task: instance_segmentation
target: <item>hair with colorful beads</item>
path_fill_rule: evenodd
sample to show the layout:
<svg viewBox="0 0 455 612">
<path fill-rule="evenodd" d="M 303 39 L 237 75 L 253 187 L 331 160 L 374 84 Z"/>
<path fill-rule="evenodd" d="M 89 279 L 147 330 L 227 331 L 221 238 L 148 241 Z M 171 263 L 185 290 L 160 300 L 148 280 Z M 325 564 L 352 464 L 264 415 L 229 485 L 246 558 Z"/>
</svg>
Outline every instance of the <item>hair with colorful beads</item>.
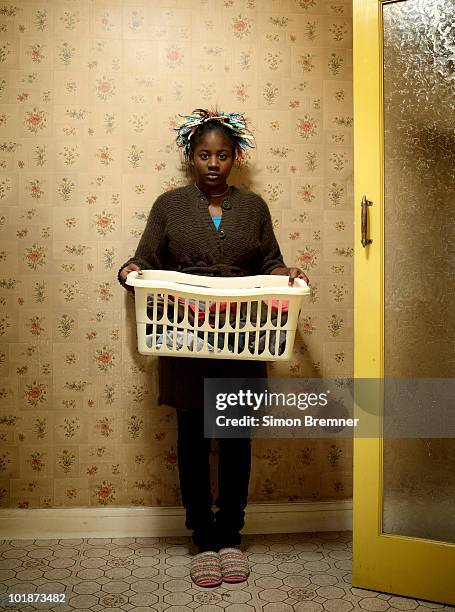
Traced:
<svg viewBox="0 0 455 612">
<path fill-rule="evenodd" d="M 231 113 L 227 114 L 222 112 L 217 109 L 210 110 L 204 109 L 194 109 L 191 115 L 178 115 L 184 119 L 180 126 L 173 128 L 177 132 L 176 142 L 178 146 L 182 148 L 185 161 L 189 162 L 192 158 L 195 146 L 201 137 L 207 132 L 213 130 L 219 130 L 227 136 L 232 143 L 234 156 L 237 161 L 241 161 L 249 156 L 248 148 L 254 148 L 254 137 L 248 128 L 244 117 L 244 113 Z"/>
</svg>

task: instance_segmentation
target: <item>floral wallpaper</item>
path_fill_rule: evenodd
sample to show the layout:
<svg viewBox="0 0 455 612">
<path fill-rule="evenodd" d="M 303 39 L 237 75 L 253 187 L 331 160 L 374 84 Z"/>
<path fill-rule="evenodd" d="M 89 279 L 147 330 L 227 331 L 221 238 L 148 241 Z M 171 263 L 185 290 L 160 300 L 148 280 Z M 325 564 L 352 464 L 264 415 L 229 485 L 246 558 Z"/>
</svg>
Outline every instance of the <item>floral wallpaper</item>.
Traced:
<svg viewBox="0 0 455 612">
<path fill-rule="evenodd" d="M 353 285 L 351 3 L 335 0 L 169 0 L 154 2 L 118 0 L 21 1 L 0 3 L 0 502 L 2 507 L 173 505 L 180 502 L 176 461 L 176 428 L 174 410 L 156 406 L 156 360 L 137 355 L 133 300 L 116 282 L 117 269 L 134 251 L 155 197 L 187 181 L 170 131 L 179 114 L 202 106 L 218 105 L 227 110 L 245 111 L 256 134 L 257 148 L 251 160 L 233 173 L 233 183 L 260 193 L 268 203 L 286 262 L 304 268 L 312 282 L 312 292 L 302 311 L 293 360 L 270 366 L 270 376 L 351 376 L 353 359 L 352 299 Z M 349 440 L 274 440 L 255 441 L 250 501 L 350 498 L 352 491 L 351 446 Z"/>
</svg>

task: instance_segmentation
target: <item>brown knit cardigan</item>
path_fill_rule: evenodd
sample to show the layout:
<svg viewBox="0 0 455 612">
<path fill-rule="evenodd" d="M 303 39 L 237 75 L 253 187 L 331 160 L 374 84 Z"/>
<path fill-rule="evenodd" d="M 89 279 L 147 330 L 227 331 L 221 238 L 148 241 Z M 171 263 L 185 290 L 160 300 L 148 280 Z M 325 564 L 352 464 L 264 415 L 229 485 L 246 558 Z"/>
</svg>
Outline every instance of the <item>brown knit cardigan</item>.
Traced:
<svg viewBox="0 0 455 612">
<path fill-rule="evenodd" d="M 119 272 L 130 263 L 135 263 L 143 269 L 164 269 L 209 276 L 244 276 L 271 273 L 275 268 L 285 266 L 273 229 L 271 218 L 267 205 L 261 197 L 251 192 L 244 192 L 233 186 L 223 208 L 221 225 L 216 229 L 208 209 L 208 200 L 193 184 L 167 192 L 159 196 L 151 209 L 145 229 L 134 256 L 122 265 Z M 170 405 L 182 410 L 203 409 L 204 378 L 263 378 L 267 376 L 266 363 L 258 361 L 209 359 L 159 356 L 159 403 Z M 124 288 L 128 287 L 118 275 L 118 279 Z"/>
</svg>

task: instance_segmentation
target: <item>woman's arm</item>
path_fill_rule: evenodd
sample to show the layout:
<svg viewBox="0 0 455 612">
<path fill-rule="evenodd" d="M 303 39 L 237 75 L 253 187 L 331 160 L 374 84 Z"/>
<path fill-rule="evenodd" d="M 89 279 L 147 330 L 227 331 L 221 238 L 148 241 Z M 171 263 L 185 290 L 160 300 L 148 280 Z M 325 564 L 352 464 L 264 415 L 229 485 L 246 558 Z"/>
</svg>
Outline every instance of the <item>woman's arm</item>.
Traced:
<svg viewBox="0 0 455 612">
<path fill-rule="evenodd" d="M 133 290 L 125 283 L 128 272 L 132 270 L 149 269 L 161 269 L 163 266 L 163 255 L 165 250 L 166 236 L 165 232 L 166 224 L 166 212 L 165 203 L 161 195 L 155 202 L 152 207 L 149 214 L 146 226 L 135 252 L 134 256 L 124 263 L 118 272 L 118 280 L 123 287 L 129 290 Z"/>
<path fill-rule="evenodd" d="M 286 267 L 277 241 L 274 232 L 270 212 L 265 201 L 260 198 L 261 206 L 262 226 L 260 240 L 261 264 L 259 274 L 271 274 L 274 269 L 284 268 Z"/>
<path fill-rule="evenodd" d="M 263 202 L 263 211 L 264 221 L 261 240 L 262 263 L 261 274 L 285 275 L 289 277 L 289 285 L 293 285 L 295 278 L 301 278 L 309 285 L 309 280 L 305 273 L 296 267 L 287 267 L 284 263 L 280 249 L 274 233 L 270 212 L 265 202 Z"/>
</svg>

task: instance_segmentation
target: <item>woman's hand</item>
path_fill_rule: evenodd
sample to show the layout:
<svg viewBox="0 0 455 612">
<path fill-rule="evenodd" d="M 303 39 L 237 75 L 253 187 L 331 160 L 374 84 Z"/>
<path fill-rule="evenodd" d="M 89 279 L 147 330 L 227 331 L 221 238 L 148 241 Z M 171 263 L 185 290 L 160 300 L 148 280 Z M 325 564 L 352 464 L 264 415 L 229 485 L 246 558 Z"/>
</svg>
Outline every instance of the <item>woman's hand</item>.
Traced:
<svg viewBox="0 0 455 612">
<path fill-rule="evenodd" d="M 128 275 L 130 271 L 136 271 L 141 272 L 141 268 L 137 264 L 131 263 L 130 263 L 122 269 L 119 275 L 122 281 L 125 282 Z"/>
<path fill-rule="evenodd" d="M 309 287 L 310 283 L 309 280 L 305 273 L 296 267 L 280 267 L 275 269 L 270 273 L 273 275 L 285 275 L 289 276 L 289 286 L 293 286 L 295 278 L 299 278 L 304 280 Z"/>
</svg>

